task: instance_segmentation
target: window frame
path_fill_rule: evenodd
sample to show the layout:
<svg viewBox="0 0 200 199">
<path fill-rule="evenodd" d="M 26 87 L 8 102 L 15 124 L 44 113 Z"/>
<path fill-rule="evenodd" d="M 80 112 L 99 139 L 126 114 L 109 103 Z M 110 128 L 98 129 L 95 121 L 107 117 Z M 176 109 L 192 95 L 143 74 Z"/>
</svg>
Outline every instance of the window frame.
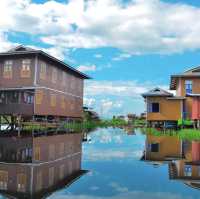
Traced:
<svg viewBox="0 0 200 199">
<path fill-rule="evenodd" d="M 56 68 L 54 67 L 52 67 L 52 82 L 55 83 L 57 82 L 58 78 L 58 72 Z"/>
<path fill-rule="evenodd" d="M 47 71 L 47 63 L 45 62 L 41 62 L 40 67 L 40 79 L 45 80 L 46 79 Z"/>
<path fill-rule="evenodd" d="M 22 59 L 21 68 L 20 72 L 20 76 L 23 78 L 30 78 L 31 74 L 31 59 Z"/>
<path fill-rule="evenodd" d="M 12 78 L 13 70 L 13 60 L 6 60 L 4 61 L 3 70 L 3 78 L 7 79 L 11 79 Z"/>
<path fill-rule="evenodd" d="M 193 81 L 191 80 L 185 80 L 185 93 L 187 94 L 191 94 L 193 91 Z"/>
</svg>

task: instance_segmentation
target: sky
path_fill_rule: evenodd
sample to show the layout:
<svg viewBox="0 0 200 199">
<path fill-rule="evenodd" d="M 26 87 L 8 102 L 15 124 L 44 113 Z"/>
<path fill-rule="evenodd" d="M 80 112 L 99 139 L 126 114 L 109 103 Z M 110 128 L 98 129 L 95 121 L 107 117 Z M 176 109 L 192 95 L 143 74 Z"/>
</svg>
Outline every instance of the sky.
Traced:
<svg viewBox="0 0 200 199">
<path fill-rule="evenodd" d="M 124 115 L 130 113 L 135 113 L 139 114 L 145 110 L 144 101 L 141 94 L 155 87 L 160 87 L 165 89 L 169 89 L 169 85 L 170 75 L 179 73 L 189 68 L 200 65 L 200 0 L 80 0 L 56 0 L 52 1 L 42 0 L 0 0 L 0 51 L 5 51 L 15 46 L 23 44 L 35 48 L 39 48 L 52 55 L 64 61 L 75 68 L 91 76 L 92 80 L 86 81 L 84 91 L 84 105 L 91 107 L 103 117 L 112 117 L 112 115 Z"/>
</svg>

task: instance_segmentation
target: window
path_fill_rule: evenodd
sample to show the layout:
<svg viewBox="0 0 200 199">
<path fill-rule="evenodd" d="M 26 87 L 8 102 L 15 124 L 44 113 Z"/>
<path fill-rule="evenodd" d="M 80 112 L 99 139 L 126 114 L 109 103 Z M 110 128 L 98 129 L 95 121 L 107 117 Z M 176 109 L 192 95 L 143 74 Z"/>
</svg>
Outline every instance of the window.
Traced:
<svg viewBox="0 0 200 199">
<path fill-rule="evenodd" d="M 39 90 L 36 92 L 36 104 L 38 105 L 42 104 L 43 96 L 43 91 Z"/>
<path fill-rule="evenodd" d="M 152 103 L 152 112 L 157 113 L 155 112 L 159 112 L 159 103 Z"/>
<path fill-rule="evenodd" d="M 8 172 L 6 171 L 1 170 L 0 173 L 0 189 L 3 190 L 7 190 L 8 184 Z"/>
<path fill-rule="evenodd" d="M 31 73 L 30 74 L 30 70 L 31 60 L 29 59 L 26 59 L 22 60 L 21 77 L 24 78 L 29 78 Z"/>
<path fill-rule="evenodd" d="M 185 90 L 186 94 L 191 94 L 192 92 L 192 81 L 190 80 L 185 80 Z"/>
<path fill-rule="evenodd" d="M 156 113 L 160 112 L 160 108 L 159 103 L 155 102 L 151 103 L 148 103 L 147 112 L 152 113 Z"/>
<path fill-rule="evenodd" d="M 6 101 L 6 93 L 4 92 L 0 92 L 0 103 L 4 103 L 5 105 Z"/>
<path fill-rule="evenodd" d="M 61 96 L 61 108 L 64 109 L 65 109 L 65 97 L 63 96 Z"/>
<path fill-rule="evenodd" d="M 63 70 L 62 75 L 62 84 L 65 85 L 66 83 L 66 78 L 67 80 L 66 75 L 66 74 Z"/>
<path fill-rule="evenodd" d="M 26 190 L 26 175 L 23 173 L 19 173 L 21 174 L 17 174 L 17 191 L 21 192 L 25 192 Z"/>
<path fill-rule="evenodd" d="M 52 186 L 54 183 L 54 167 L 50 167 L 52 168 L 49 168 L 49 186 Z"/>
<path fill-rule="evenodd" d="M 62 157 L 64 156 L 64 148 L 65 146 L 63 142 L 61 144 L 60 142 L 59 149 L 59 156 Z"/>
<path fill-rule="evenodd" d="M 54 144 L 50 144 L 49 147 L 49 160 L 54 160 L 55 158 L 55 145 Z"/>
<path fill-rule="evenodd" d="M 70 110 L 73 111 L 74 111 L 75 107 L 75 101 L 76 100 L 72 99 L 70 101 Z"/>
<path fill-rule="evenodd" d="M 150 147 L 151 147 L 151 152 L 159 152 L 159 143 L 152 143 Z"/>
<path fill-rule="evenodd" d="M 23 102 L 29 104 L 33 104 L 34 99 L 33 94 L 26 92 L 24 92 L 23 95 Z"/>
<path fill-rule="evenodd" d="M 14 103 L 18 103 L 19 101 L 19 92 L 13 92 L 11 95 L 11 102 Z"/>
<path fill-rule="evenodd" d="M 38 191 L 42 189 L 42 171 L 38 171 L 37 173 L 36 182 L 36 190 Z"/>
<path fill-rule="evenodd" d="M 198 166 L 198 176 L 200 176 L 200 166 Z"/>
<path fill-rule="evenodd" d="M 41 79 L 45 80 L 46 78 L 47 66 L 45 62 L 42 62 L 40 66 L 40 79 Z"/>
<path fill-rule="evenodd" d="M 56 105 L 56 95 L 55 94 L 51 94 L 50 101 L 51 107 L 55 107 Z"/>
<path fill-rule="evenodd" d="M 36 146 L 34 152 L 34 160 L 39 161 L 41 157 L 40 156 L 40 147 L 38 146 Z"/>
<path fill-rule="evenodd" d="M 56 83 L 57 79 L 57 70 L 58 69 L 54 68 L 52 70 L 52 82 L 55 83 Z"/>
<path fill-rule="evenodd" d="M 3 77 L 7 79 L 13 78 L 12 77 L 12 69 L 13 61 L 9 60 L 4 62 L 4 66 Z"/>
<path fill-rule="evenodd" d="M 188 165 L 185 165 L 184 168 L 184 175 L 187 176 L 192 176 L 192 166 Z"/>
<path fill-rule="evenodd" d="M 70 80 L 71 78 L 70 85 L 70 91 L 73 92 L 75 88 L 75 79 L 72 75 L 71 77 Z"/>
<path fill-rule="evenodd" d="M 59 173 L 59 177 L 61 181 L 64 177 L 64 173 L 65 165 L 63 163 L 61 166 L 60 164 Z"/>
</svg>

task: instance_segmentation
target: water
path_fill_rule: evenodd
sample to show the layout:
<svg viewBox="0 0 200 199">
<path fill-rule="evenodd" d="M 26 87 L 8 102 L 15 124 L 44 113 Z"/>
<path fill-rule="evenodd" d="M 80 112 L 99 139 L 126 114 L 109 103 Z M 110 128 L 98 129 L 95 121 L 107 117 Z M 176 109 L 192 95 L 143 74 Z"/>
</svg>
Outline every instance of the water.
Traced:
<svg viewBox="0 0 200 199">
<path fill-rule="evenodd" d="M 56 192 L 47 198 L 52 199 L 65 199 L 63 198 L 72 199 L 125 199 L 123 198 L 131 199 L 135 198 L 146 199 L 187 199 L 200 198 L 200 193 L 198 189 L 192 188 L 184 184 L 184 183 L 192 181 L 192 177 L 188 176 L 186 181 L 178 179 L 169 180 L 169 167 L 170 161 L 166 161 L 166 159 L 174 159 L 172 164 L 180 164 L 181 158 L 184 152 L 189 159 L 190 153 L 191 143 L 185 143 L 175 138 L 166 138 L 165 136 L 148 138 L 139 131 L 141 130 L 135 130 L 134 134 L 128 136 L 127 132 L 121 129 L 115 129 L 110 128 L 106 129 L 100 129 L 90 134 L 91 141 L 84 144 L 83 147 L 83 154 L 82 167 L 89 170 L 90 172 L 83 176 L 69 187 Z M 160 151 L 164 146 L 163 158 L 161 153 L 148 154 L 148 141 L 152 141 L 152 143 L 160 142 Z M 145 162 L 140 160 L 143 154 L 146 145 L 146 152 Z M 170 143 L 177 146 L 173 148 Z M 197 177 L 195 182 L 198 182 L 198 175 Z M 180 149 L 177 150 L 180 144 Z M 171 148 L 170 150 L 166 148 Z"/>
<path fill-rule="evenodd" d="M 72 184 L 63 188 L 59 188 L 46 198 L 50 199 L 134 199 L 196 199 L 200 198 L 200 190 L 197 189 L 200 187 L 200 142 L 194 141 L 190 142 L 180 140 L 176 137 L 145 135 L 139 129 L 133 131 L 116 128 L 108 128 L 106 129 L 99 129 L 89 134 L 87 142 L 83 143 L 82 169 L 90 171 L 83 175 L 78 179 L 74 180 Z"/>
</svg>

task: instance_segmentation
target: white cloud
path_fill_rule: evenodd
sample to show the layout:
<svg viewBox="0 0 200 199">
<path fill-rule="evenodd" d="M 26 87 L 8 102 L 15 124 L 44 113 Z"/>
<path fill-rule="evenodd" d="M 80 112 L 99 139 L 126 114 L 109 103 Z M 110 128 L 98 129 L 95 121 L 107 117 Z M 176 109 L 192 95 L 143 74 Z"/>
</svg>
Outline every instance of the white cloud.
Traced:
<svg viewBox="0 0 200 199">
<path fill-rule="evenodd" d="M 0 52 L 3 52 L 8 50 L 12 48 L 18 44 L 14 44 L 10 42 L 9 42 L 5 32 L 4 32 L 0 30 L 0 45 L 1 43 L 0 48 Z"/>
<path fill-rule="evenodd" d="M 96 71 L 96 65 L 81 65 L 77 67 L 77 71 L 78 70 L 82 72 L 94 71 L 92 72 Z"/>
<path fill-rule="evenodd" d="M 104 97 L 110 95 L 115 96 L 119 96 L 137 98 L 141 98 L 141 94 L 157 86 L 151 83 L 145 82 L 141 84 L 136 81 L 88 81 L 85 85 L 85 94 L 90 96 L 94 96 L 103 95 Z M 164 85 L 162 85 L 159 87 L 166 89 L 168 89 L 168 86 Z"/>
<path fill-rule="evenodd" d="M 95 54 L 94 57 L 99 59 L 100 58 L 104 57 L 103 56 L 102 54 Z"/>
<path fill-rule="evenodd" d="M 164 3 L 158 0 L 152 0 L 146 1 L 142 0 L 132 1 L 125 6 L 118 0 L 97 0 L 95 1 L 89 1 L 85 2 L 81 1 L 83 6 L 80 10 L 79 16 L 73 21 L 76 25 L 77 29 L 66 34 L 47 36 L 42 37 L 42 41 L 55 45 L 62 44 L 69 47 L 84 48 L 109 47 L 115 47 L 131 54 L 156 53 L 170 53 L 181 52 L 185 50 L 194 50 L 200 48 L 200 41 L 199 37 L 200 27 L 200 22 L 195 19 L 200 18 L 200 9 L 184 4 L 180 4 Z M 176 28 L 178 24 L 180 28 Z"/>
<path fill-rule="evenodd" d="M 102 150 L 91 149 L 93 150 L 89 152 L 85 152 L 85 154 L 88 156 L 85 159 L 85 161 L 103 161 L 112 161 L 114 159 L 132 159 L 138 159 L 142 156 L 143 152 L 143 150 L 133 151 L 127 150 L 114 150 L 116 149 L 109 150 L 111 149 L 105 150 L 100 149 Z"/>
<path fill-rule="evenodd" d="M 97 0 L 93 1 L 73 0 L 62 2 L 58 2 L 53 0 L 38 4 L 34 3 L 29 0 L 1 0 L 0 5 L 0 30 L 6 31 L 22 32 L 37 36 L 44 42 L 59 47 L 59 50 L 69 48 L 84 48 L 113 47 L 122 50 L 127 55 L 151 53 L 173 53 L 182 52 L 186 50 L 195 50 L 200 48 L 200 20 L 200 8 L 181 3 L 177 4 L 173 3 L 165 3 L 159 0 L 134 0 L 124 5 L 121 0 Z"/>
<path fill-rule="evenodd" d="M 129 58 L 131 58 L 131 54 L 125 53 L 123 53 L 119 55 L 111 59 L 115 61 L 119 61 Z"/>
<path fill-rule="evenodd" d="M 90 107 L 94 106 L 94 105 L 96 101 L 94 98 L 90 98 L 84 97 L 84 105 Z"/>
<path fill-rule="evenodd" d="M 124 193 L 122 192 L 128 192 L 128 188 L 118 184 L 119 183 L 113 182 L 112 182 L 108 185 L 110 186 L 118 192 Z"/>
<path fill-rule="evenodd" d="M 79 194 L 80 195 L 70 193 L 66 195 L 66 190 L 65 190 L 62 192 L 57 192 L 48 197 L 50 199 L 91 199 L 132 199 L 139 199 L 137 198 L 144 199 L 185 199 L 191 199 L 193 198 L 187 195 L 184 196 L 183 194 L 179 193 L 161 192 L 151 191 L 153 192 L 135 190 L 129 191 L 125 190 L 125 187 L 121 187 L 124 188 L 117 194 L 112 195 L 108 196 L 99 196 L 95 195 Z"/>
</svg>

